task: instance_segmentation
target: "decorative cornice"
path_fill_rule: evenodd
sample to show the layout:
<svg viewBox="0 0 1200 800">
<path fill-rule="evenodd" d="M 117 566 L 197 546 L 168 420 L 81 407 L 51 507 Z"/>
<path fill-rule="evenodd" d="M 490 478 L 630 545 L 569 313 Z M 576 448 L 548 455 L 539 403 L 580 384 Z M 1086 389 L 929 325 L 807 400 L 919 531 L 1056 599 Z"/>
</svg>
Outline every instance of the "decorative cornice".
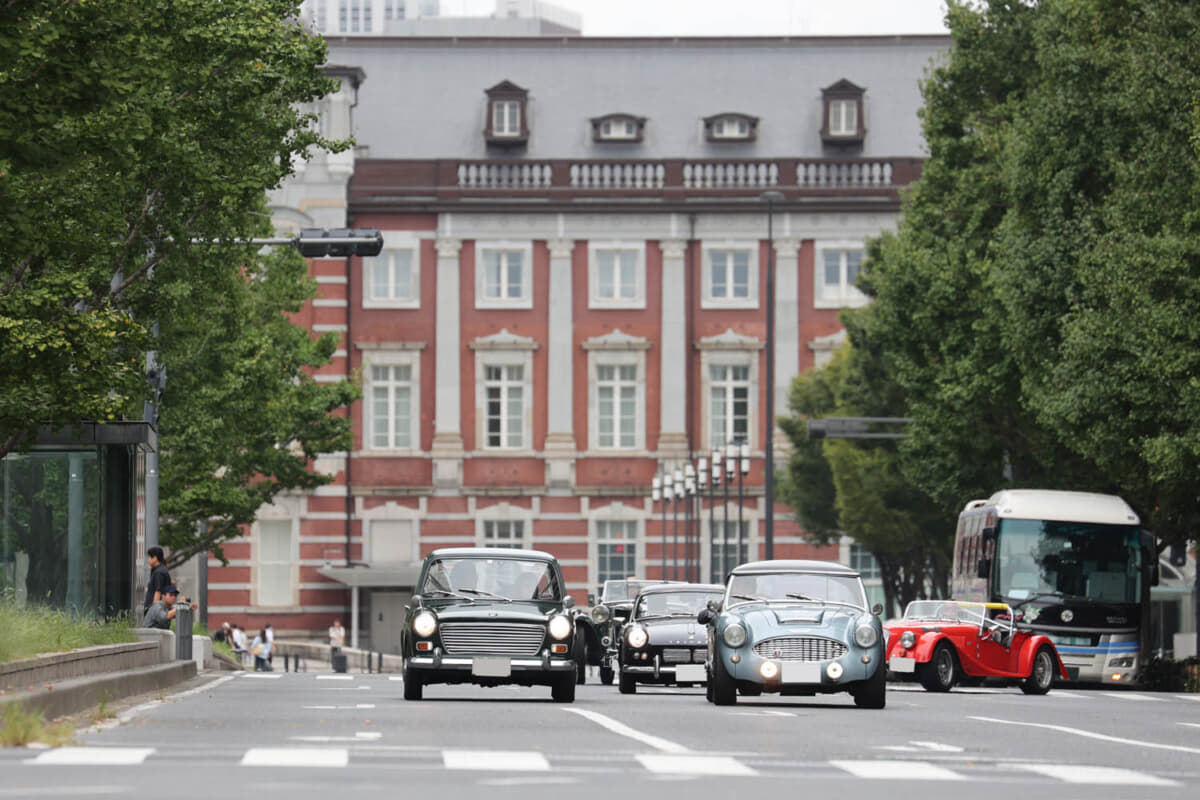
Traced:
<svg viewBox="0 0 1200 800">
<path fill-rule="evenodd" d="M 575 242 L 571 239 L 559 238 L 547 240 L 547 246 L 552 259 L 570 258 L 574 251 Z"/>
<path fill-rule="evenodd" d="M 774 246 L 775 252 L 777 257 L 794 257 L 798 254 L 800 246 L 799 240 L 790 238 L 775 239 Z"/>
<path fill-rule="evenodd" d="M 369 341 L 355 342 L 356 349 L 366 351 L 420 351 L 426 349 L 427 342 L 389 342 L 383 341 L 377 342 Z"/>
<path fill-rule="evenodd" d="M 843 328 L 831 334 L 815 338 L 807 344 L 812 351 L 831 351 L 836 349 L 847 340 L 847 331 Z"/>
<path fill-rule="evenodd" d="M 530 337 L 526 337 L 515 334 L 505 328 L 496 333 L 475 339 L 469 345 L 470 349 L 478 351 L 502 351 L 537 350 L 540 346 L 538 342 Z"/>
<path fill-rule="evenodd" d="M 664 259 L 683 259 L 686 249 L 687 244 L 685 240 L 677 239 L 669 239 L 660 241 L 660 245 Z"/>
<path fill-rule="evenodd" d="M 760 350 L 764 347 L 764 342 L 760 339 L 737 333 L 730 328 L 716 336 L 702 337 L 696 344 L 696 349 L 706 351 L 737 351 Z"/>
<path fill-rule="evenodd" d="M 647 338 L 633 336 L 617 329 L 615 329 L 607 334 L 587 339 L 582 344 L 583 349 L 589 351 L 595 350 L 600 351 L 625 351 L 648 350 L 652 346 Z"/>
<path fill-rule="evenodd" d="M 462 246 L 462 240 L 453 238 L 438 238 L 435 243 L 436 248 L 439 258 L 447 257 L 446 258 L 458 256 Z"/>
</svg>

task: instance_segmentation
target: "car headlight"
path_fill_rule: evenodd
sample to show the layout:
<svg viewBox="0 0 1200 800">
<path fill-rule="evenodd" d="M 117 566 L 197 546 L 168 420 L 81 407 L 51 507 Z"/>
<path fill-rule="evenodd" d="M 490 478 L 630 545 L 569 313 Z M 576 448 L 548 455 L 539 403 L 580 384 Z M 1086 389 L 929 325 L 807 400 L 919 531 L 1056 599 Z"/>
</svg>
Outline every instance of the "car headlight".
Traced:
<svg viewBox="0 0 1200 800">
<path fill-rule="evenodd" d="M 860 624 L 856 627 L 855 634 L 855 640 L 858 645 L 863 648 L 868 648 L 874 646 L 878 640 L 878 635 L 874 627 L 869 624 Z"/>
<path fill-rule="evenodd" d="M 732 622 L 727 625 L 723 632 L 723 638 L 726 644 L 731 647 L 739 647 L 745 643 L 747 638 L 747 634 L 745 629 L 740 623 Z"/>
<path fill-rule="evenodd" d="M 901 646 L 906 649 L 912 649 L 916 642 L 915 634 L 911 631 L 906 631 L 901 634 L 899 642 Z"/>
<path fill-rule="evenodd" d="M 564 615 L 555 615 L 549 621 L 548 626 L 548 630 L 551 637 L 557 640 L 561 640 L 566 638 L 571 634 L 572 626 L 570 620 Z"/>
<path fill-rule="evenodd" d="M 626 635 L 627 642 L 632 648 L 636 649 L 644 647 L 648 641 L 648 634 L 645 628 L 638 626 L 634 626 L 629 629 Z"/>
<path fill-rule="evenodd" d="M 609 609 L 603 605 L 597 605 L 591 611 L 591 618 L 597 623 L 602 624 L 608 621 L 611 616 Z"/>
<path fill-rule="evenodd" d="M 429 637 L 437 630 L 437 620 L 434 614 L 428 611 L 422 611 L 417 614 L 413 621 L 413 629 L 416 634 L 423 637 Z"/>
</svg>

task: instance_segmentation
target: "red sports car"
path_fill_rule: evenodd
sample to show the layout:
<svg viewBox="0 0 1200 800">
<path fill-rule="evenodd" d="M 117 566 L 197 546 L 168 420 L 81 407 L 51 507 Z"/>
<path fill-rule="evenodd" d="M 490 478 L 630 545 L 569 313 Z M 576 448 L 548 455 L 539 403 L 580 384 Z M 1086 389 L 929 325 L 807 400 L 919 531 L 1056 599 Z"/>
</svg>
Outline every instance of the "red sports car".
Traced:
<svg viewBox="0 0 1200 800">
<path fill-rule="evenodd" d="M 948 692 L 955 683 L 971 679 L 995 678 L 1016 680 L 1025 694 L 1044 694 L 1049 691 L 1056 677 L 1067 679 L 1067 673 L 1052 641 L 1044 635 L 1022 628 L 1012 608 L 1005 603 L 978 603 L 955 601 L 913 601 L 907 608 L 903 618 L 885 625 L 888 637 L 887 658 L 889 670 L 899 674 L 915 674 L 927 691 Z"/>
</svg>

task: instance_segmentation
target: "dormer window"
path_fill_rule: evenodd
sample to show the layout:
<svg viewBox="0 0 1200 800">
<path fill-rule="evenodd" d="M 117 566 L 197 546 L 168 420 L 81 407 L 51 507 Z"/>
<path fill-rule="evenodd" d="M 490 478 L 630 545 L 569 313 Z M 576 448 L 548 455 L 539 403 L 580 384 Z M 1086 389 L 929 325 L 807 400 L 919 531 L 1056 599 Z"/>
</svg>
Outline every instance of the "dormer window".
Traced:
<svg viewBox="0 0 1200 800">
<path fill-rule="evenodd" d="M 863 100 L 865 89 L 856 85 L 844 78 L 836 83 L 822 90 L 824 111 L 821 133 L 822 139 L 826 144 L 861 145 L 865 135 Z"/>
<path fill-rule="evenodd" d="M 488 144 L 499 145 L 523 145 L 528 141 L 529 129 L 527 115 L 528 91 L 506 80 L 486 90 L 488 101 L 488 111 L 484 134 Z"/>
<path fill-rule="evenodd" d="M 734 141 L 751 141 L 756 138 L 758 118 L 753 116 L 737 113 L 724 113 L 704 118 L 706 137 L 709 141 L 729 142 Z"/>
<path fill-rule="evenodd" d="M 641 142 L 646 118 L 625 114 L 611 114 L 591 119 L 594 142 Z"/>
</svg>

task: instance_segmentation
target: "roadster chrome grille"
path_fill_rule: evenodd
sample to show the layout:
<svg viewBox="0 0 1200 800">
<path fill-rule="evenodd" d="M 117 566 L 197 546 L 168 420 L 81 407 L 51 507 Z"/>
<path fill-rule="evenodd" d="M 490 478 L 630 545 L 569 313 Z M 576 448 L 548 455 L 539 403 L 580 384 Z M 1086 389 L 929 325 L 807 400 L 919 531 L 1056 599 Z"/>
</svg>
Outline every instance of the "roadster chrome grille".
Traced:
<svg viewBox="0 0 1200 800">
<path fill-rule="evenodd" d="M 546 630 L 544 625 L 524 623 L 464 623 L 444 623 L 440 629 L 442 643 L 448 655 L 469 654 L 511 656 L 536 656 L 545 638 Z"/>
<path fill-rule="evenodd" d="M 753 649 L 756 654 L 762 657 L 788 661 L 822 661 L 835 659 L 845 654 L 848 649 L 844 643 L 836 640 L 820 637 L 778 637 L 761 641 L 755 644 Z"/>
<path fill-rule="evenodd" d="M 691 648 L 664 648 L 662 651 L 662 661 L 666 664 L 684 664 L 692 662 L 699 663 L 703 663 L 704 659 L 704 651 L 698 649 L 694 650 Z"/>
</svg>

